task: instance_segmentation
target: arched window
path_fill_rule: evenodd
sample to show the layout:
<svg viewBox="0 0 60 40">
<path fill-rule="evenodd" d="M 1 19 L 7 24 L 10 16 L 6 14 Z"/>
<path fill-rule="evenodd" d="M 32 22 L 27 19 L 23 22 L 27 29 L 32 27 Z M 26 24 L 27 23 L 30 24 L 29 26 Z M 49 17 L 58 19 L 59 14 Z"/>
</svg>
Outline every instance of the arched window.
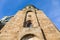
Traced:
<svg viewBox="0 0 60 40">
<path fill-rule="evenodd" d="M 30 34 L 26 34 L 28 35 L 24 35 L 21 39 L 22 40 L 28 40 L 34 37 L 36 35 Z"/>
<path fill-rule="evenodd" d="M 23 36 L 20 40 L 40 40 L 36 35 L 32 34 L 27 34 Z"/>
<path fill-rule="evenodd" d="M 25 17 L 23 27 L 31 27 L 32 25 L 32 24 L 31 20 L 26 20 L 28 16 L 30 19 L 31 17 L 32 16 L 27 14 L 30 12 L 32 12 L 30 9 L 28 12 L 27 10 Z"/>
</svg>

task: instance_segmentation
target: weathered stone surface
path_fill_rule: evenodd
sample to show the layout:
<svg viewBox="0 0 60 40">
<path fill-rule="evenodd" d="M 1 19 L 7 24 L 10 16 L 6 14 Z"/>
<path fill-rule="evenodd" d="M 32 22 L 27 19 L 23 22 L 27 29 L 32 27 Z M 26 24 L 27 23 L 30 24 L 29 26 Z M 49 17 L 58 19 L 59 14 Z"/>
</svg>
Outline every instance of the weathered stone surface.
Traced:
<svg viewBox="0 0 60 40">
<path fill-rule="evenodd" d="M 32 6 L 28 6 L 22 10 L 18 11 L 16 15 L 13 17 L 12 17 L 10 21 L 6 23 L 6 24 L 2 29 L 0 32 L 0 40 L 28 40 L 26 39 L 31 40 L 60 40 L 60 33 L 55 26 L 50 20 L 51 19 L 47 19 L 49 18 L 40 10 L 38 10 Z M 31 26 L 28 21 L 29 19 L 31 22 Z M 28 25 L 29 23 L 29 27 Z"/>
</svg>

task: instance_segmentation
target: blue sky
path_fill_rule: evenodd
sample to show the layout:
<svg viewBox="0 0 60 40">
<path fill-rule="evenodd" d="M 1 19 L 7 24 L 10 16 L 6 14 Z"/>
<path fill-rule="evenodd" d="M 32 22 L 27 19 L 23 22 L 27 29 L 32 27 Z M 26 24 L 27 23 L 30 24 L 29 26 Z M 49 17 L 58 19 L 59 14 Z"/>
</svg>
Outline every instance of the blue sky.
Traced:
<svg viewBox="0 0 60 40">
<path fill-rule="evenodd" d="M 57 27 L 60 31 L 60 0 L 0 0 L 0 19 L 4 17 L 5 16 L 15 15 L 17 11 L 22 9 L 26 6 L 30 4 L 32 4 L 38 8 L 39 9 L 43 11 L 50 19 Z"/>
</svg>

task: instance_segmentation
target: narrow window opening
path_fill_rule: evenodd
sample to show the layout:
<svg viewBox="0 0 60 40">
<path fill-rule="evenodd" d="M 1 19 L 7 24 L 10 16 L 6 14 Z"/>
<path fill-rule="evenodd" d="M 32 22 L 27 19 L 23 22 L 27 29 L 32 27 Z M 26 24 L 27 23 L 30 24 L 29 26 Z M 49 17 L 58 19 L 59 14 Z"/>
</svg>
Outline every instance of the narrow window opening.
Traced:
<svg viewBox="0 0 60 40">
<path fill-rule="evenodd" d="M 29 20 L 24 23 L 24 27 L 31 27 L 32 23 L 31 24 L 31 20 Z"/>
</svg>

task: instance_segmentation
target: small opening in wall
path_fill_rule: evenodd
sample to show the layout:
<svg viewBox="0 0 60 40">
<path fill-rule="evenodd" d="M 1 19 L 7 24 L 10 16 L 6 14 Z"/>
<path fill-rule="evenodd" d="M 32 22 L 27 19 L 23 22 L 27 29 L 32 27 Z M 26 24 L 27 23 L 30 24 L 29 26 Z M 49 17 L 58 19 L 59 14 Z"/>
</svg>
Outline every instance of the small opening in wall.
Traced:
<svg viewBox="0 0 60 40">
<path fill-rule="evenodd" d="M 28 21 L 24 22 L 24 27 L 31 27 L 32 23 L 31 20 L 26 20 Z"/>
</svg>

